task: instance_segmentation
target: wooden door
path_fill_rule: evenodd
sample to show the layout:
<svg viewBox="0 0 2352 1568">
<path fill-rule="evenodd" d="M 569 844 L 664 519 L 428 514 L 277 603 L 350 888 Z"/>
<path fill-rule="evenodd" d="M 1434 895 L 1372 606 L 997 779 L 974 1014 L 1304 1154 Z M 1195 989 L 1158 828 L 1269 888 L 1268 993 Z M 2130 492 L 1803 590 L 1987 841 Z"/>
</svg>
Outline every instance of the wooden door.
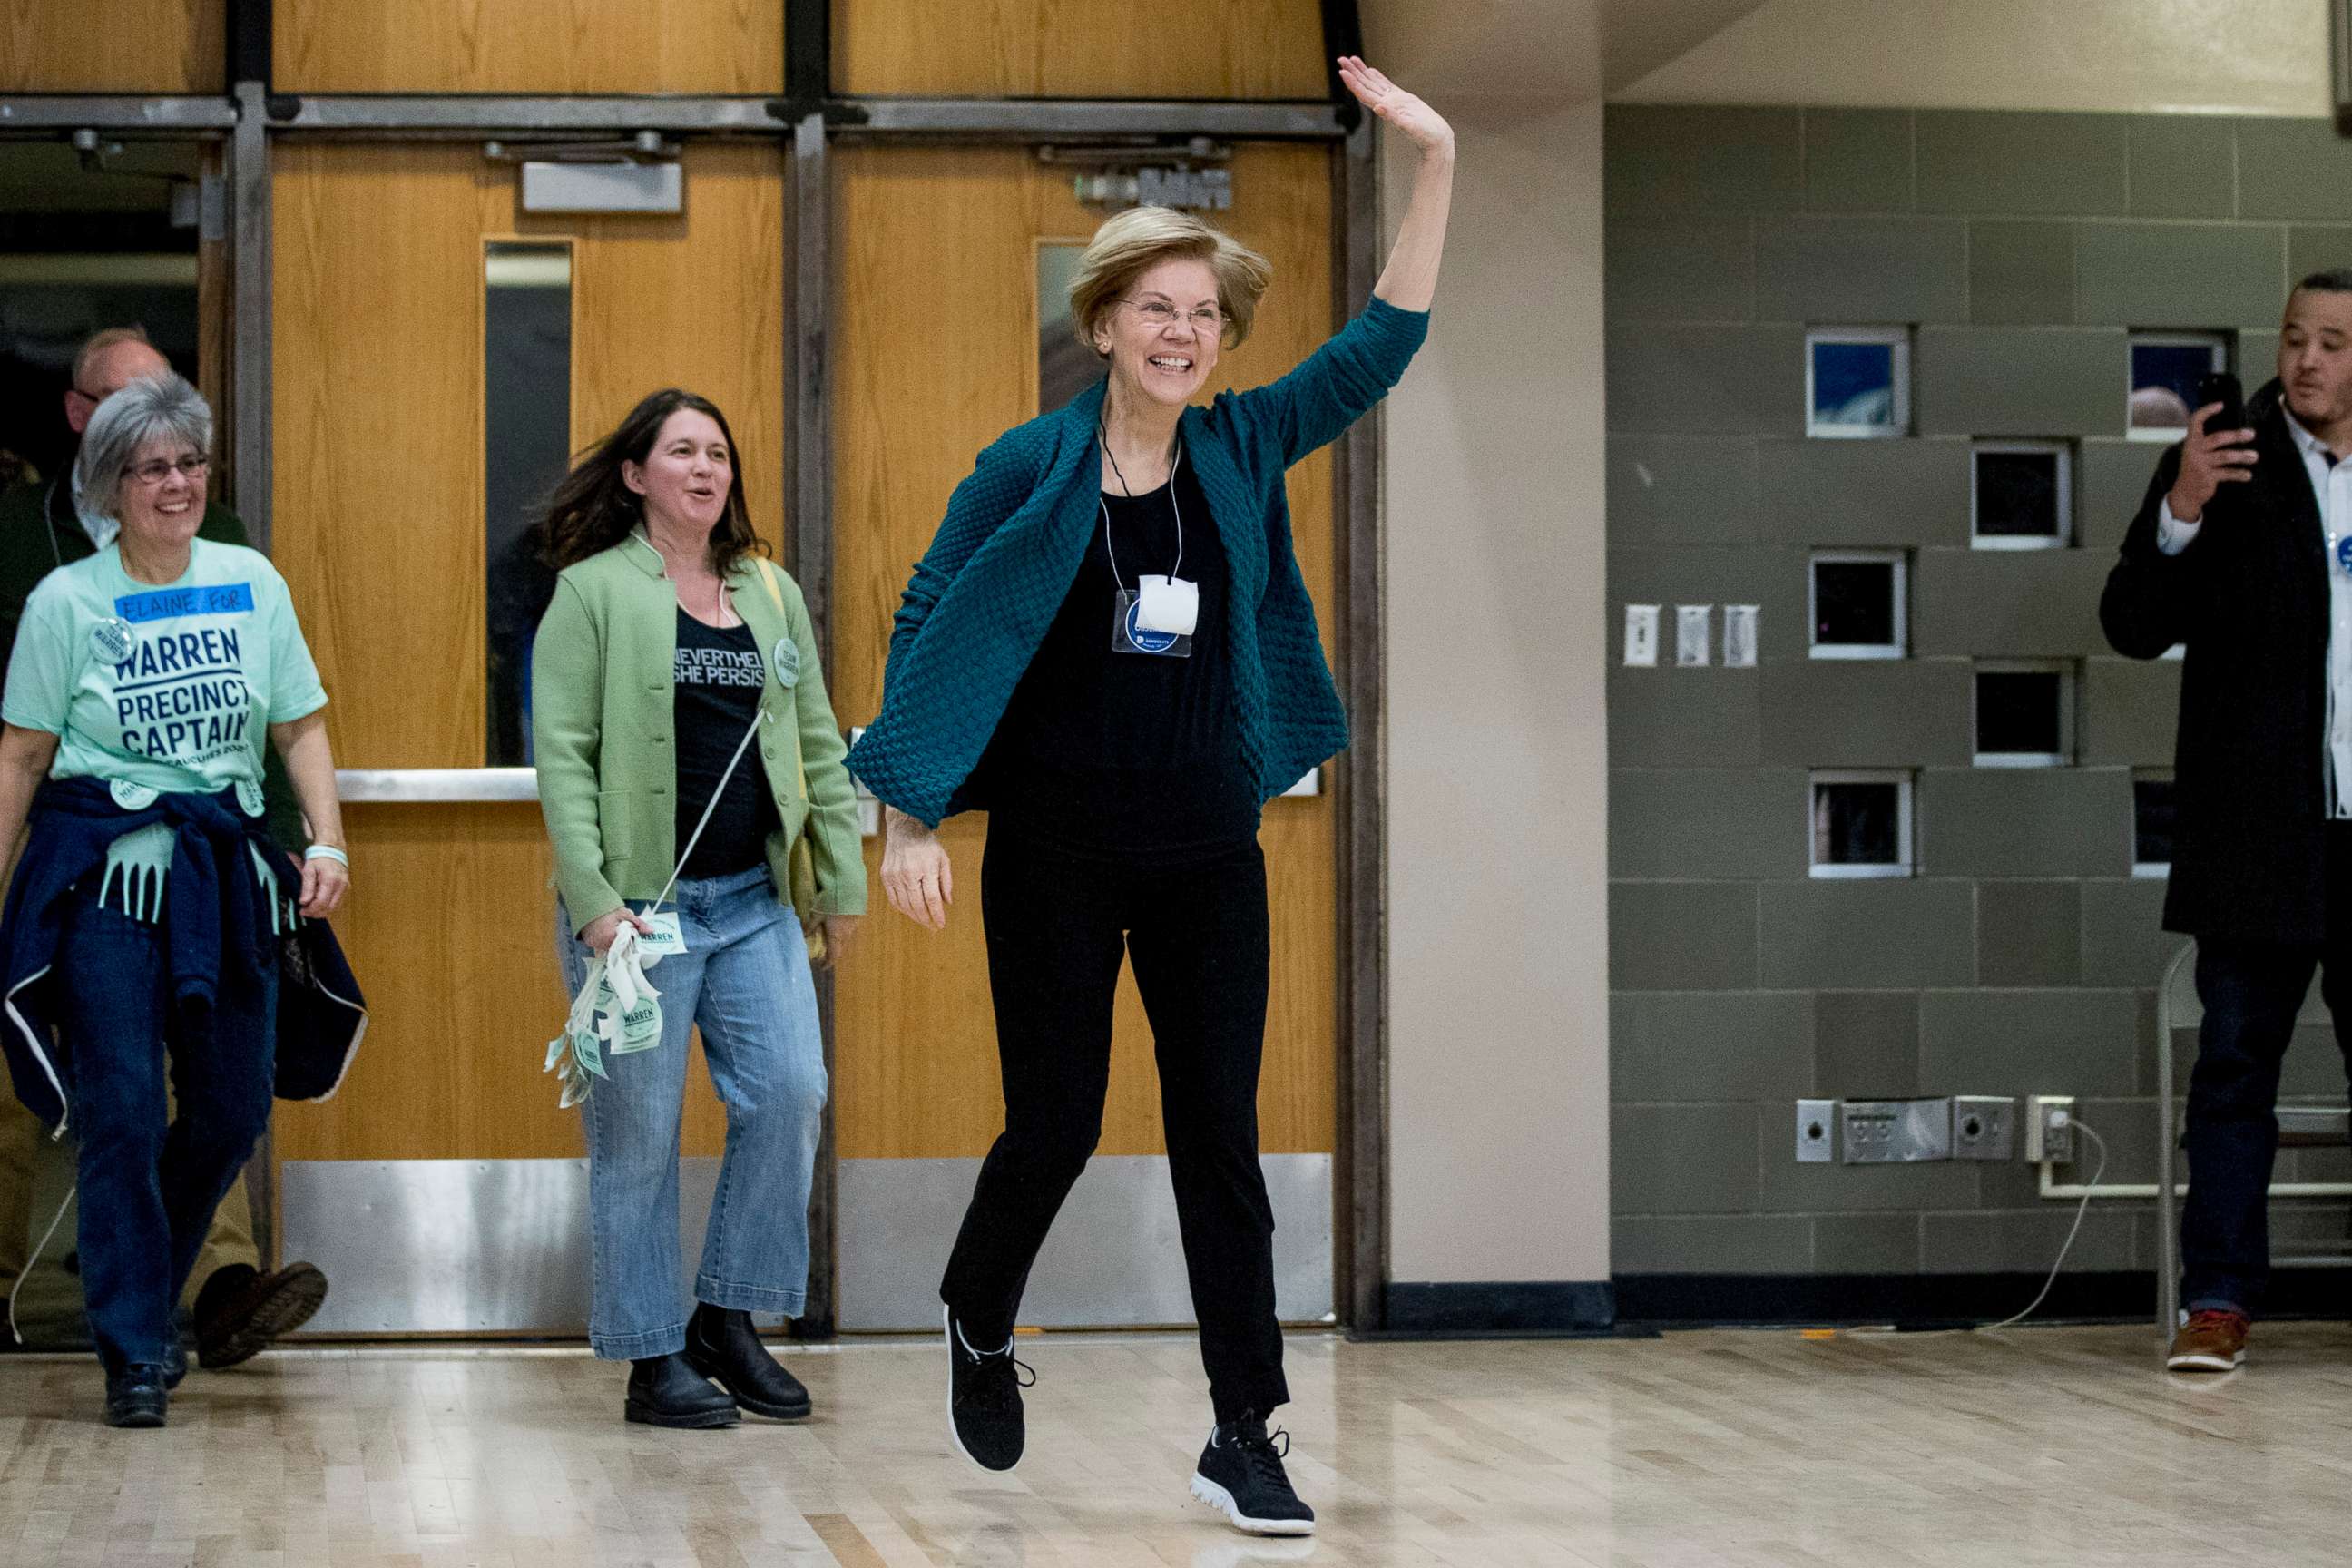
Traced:
<svg viewBox="0 0 2352 1568">
<path fill-rule="evenodd" d="M 486 763 L 485 265 L 489 245 L 516 239 L 561 242 L 570 250 L 570 439 L 574 451 L 607 430 L 646 393 L 676 384 L 710 395 L 730 416 L 754 525 L 783 544 L 784 167 L 773 144 L 699 144 L 686 151 L 687 213 L 669 216 L 526 217 L 518 211 L 513 164 L 486 161 L 478 146 L 288 143 L 275 149 L 273 547 L 331 696 L 330 729 L 341 769 L 481 769 Z M 575 1112 L 557 1110 L 554 1079 L 541 1075 L 543 1045 L 560 1026 L 563 999 L 554 961 L 550 858 L 533 801 L 346 805 L 355 888 L 338 926 L 373 1008 L 366 1045 L 335 1100 L 281 1109 L 275 1129 L 279 1164 L 574 1159 L 583 1152 Z M 718 1153 L 724 1119 L 698 1070 L 693 1073 L 684 1144 L 689 1157 Z"/>
<path fill-rule="evenodd" d="M 1038 246 L 1087 238 L 1105 214 L 1076 201 L 1067 170 L 1041 164 L 1027 149 L 864 148 L 839 152 L 834 237 L 840 259 L 835 326 L 835 560 L 833 696 L 844 723 L 863 724 L 878 710 L 890 619 L 908 574 L 977 452 L 1002 431 L 1039 413 Z M 945 824 L 959 897 L 946 933 L 927 933 L 881 906 L 836 985 L 835 1128 L 843 1168 L 841 1283 L 845 1328 L 915 1326 L 922 1274 L 935 1279 L 968 1177 L 963 1165 L 982 1156 L 1002 1127 L 1002 1103 L 978 905 L 984 816 L 973 813 Z M 1328 794 L 1270 802 L 1262 826 L 1273 910 L 1273 983 L 1260 1109 L 1265 1152 L 1328 1158 L 1335 1146 L 1335 812 Z M 1283 374 L 1333 331 L 1328 154 L 1319 147 L 1244 146 L 1233 160 L 1234 208 L 1215 220 L 1271 259 L 1276 274 L 1250 340 L 1220 361 L 1227 384 L 1247 387 Z M 1099 1157 L 1164 1157 L 1149 1030 L 1129 973 L 1122 975 L 1111 1083 Z M 1309 458 L 1288 479 L 1297 553 L 1328 645 L 1335 625 L 1332 464 L 1328 451 Z M 877 1268 L 899 1277 L 889 1292 L 874 1286 Z M 867 839 L 869 868 L 878 872 L 881 839 Z"/>
</svg>

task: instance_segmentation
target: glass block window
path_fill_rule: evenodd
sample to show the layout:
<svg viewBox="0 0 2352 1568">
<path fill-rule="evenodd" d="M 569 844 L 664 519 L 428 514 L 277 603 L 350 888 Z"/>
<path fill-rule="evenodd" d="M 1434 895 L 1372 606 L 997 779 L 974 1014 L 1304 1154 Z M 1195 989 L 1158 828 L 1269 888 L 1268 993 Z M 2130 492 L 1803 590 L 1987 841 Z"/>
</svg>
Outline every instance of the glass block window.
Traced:
<svg viewBox="0 0 2352 1568">
<path fill-rule="evenodd" d="M 2029 549 L 2063 547 L 2071 542 L 2072 458 L 2069 444 L 2053 441 L 1979 441 L 1973 448 L 1971 483 L 1972 544 L 1980 549 Z"/>
<path fill-rule="evenodd" d="M 1908 434 L 1910 420 L 1910 341 L 1906 328 L 1818 328 L 1808 331 L 1806 342 L 1806 428 L 1809 436 L 1822 437 L 1893 437 Z"/>
<path fill-rule="evenodd" d="M 1810 874 L 1816 879 L 1895 878 L 1912 873 L 1912 779 L 1906 772 L 1817 772 L 1811 775 L 1810 822 Z"/>
<path fill-rule="evenodd" d="M 2070 668 L 2057 663 L 1986 663 L 1977 665 L 1974 681 L 1974 761 L 1979 766 L 2060 766 L 2072 761 L 2074 691 Z"/>
<path fill-rule="evenodd" d="M 2130 438 L 2168 442 L 2183 437 L 2194 406 L 2195 385 L 2200 376 L 2228 368 L 2229 341 L 2225 334 L 2210 332 L 2182 333 L 2142 332 L 2130 335 L 2126 432 Z"/>
<path fill-rule="evenodd" d="M 1822 552 L 1812 555 L 1810 576 L 1811 658 L 1899 658 L 1906 655 L 1906 560 L 1901 552 Z"/>
<path fill-rule="evenodd" d="M 2135 876 L 2163 877 L 2168 874 L 2173 853 L 2174 813 L 2174 783 L 2169 774 L 2142 774 L 2133 779 L 2133 857 Z"/>
</svg>

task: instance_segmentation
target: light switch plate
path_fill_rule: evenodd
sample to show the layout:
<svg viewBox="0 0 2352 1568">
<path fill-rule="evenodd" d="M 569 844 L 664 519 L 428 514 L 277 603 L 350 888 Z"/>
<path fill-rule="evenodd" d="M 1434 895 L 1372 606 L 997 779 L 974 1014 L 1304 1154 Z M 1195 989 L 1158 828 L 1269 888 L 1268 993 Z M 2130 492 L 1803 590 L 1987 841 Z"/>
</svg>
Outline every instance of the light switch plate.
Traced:
<svg viewBox="0 0 2352 1568">
<path fill-rule="evenodd" d="M 1627 604 L 1623 663 L 1630 667 L 1654 668 L 1658 661 L 1658 635 L 1661 606 L 1654 605 Z"/>
<path fill-rule="evenodd" d="M 1677 644 L 1675 662 L 1678 667 L 1706 667 L 1709 662 L 1713 605 L 1677 605 Z"/>
<path fill-rule="evenodd" d="M 1752 605 L 1727 605 L 1724 610 L 1722 665 L 1726 668 L 1753 668 L 1758 661 L 1759 607 Z"/>
</svg>

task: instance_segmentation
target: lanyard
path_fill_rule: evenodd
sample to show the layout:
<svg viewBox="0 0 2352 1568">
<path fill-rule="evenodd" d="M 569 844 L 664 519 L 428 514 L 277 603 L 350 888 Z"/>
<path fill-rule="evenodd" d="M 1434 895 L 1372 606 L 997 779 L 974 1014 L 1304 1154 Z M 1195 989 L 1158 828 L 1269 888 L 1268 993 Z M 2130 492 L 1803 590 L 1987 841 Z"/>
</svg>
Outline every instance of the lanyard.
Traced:
<svg viewBox="0 0 2352 1568">
<path fill-rule="evenodd" d="M 746 729 L 687 844 L 680 851 L 677 864 L 661 891 L 647 907 L 648 911 L 658 907 L 673 889 L 715 810 L 752 738 L 768 716 L 764 709 L 755 709 L 753 720 Z"/>
<path fill-rule="evenodd" d="M 1176 528 L 1176 561 L 1168 574 L 1171 580 L 1180 576 L 1183 552 L 1182 523 L 1176 494 L 1176 482 L 1182 458 L 1181 442 L 1172 451 L 1167 489 Z M 1107 505 L 1098 496 L 1098 505 L 1103 518 L 1106 549 L 1116 588 L 1126 591 L 1118 572 L 1112 539 L 1110 516 Z M 1098 434 L 1105 457 L 1108 459 L 1124 494 L 1129 500 L 1135 499 L 1108 445 L 1105 427 L 1098 423 Z"/>
</svg>

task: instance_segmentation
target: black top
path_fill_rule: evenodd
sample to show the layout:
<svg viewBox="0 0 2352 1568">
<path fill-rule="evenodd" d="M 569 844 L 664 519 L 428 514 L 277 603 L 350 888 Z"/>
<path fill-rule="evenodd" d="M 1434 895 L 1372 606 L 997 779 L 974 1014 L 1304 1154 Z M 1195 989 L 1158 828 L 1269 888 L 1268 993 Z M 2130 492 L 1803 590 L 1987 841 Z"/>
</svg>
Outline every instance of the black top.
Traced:
<svg viewBox="0 0 2352 1568">
<path fill-rule="evenodd" d="M 1231 711 L 1229 569 L 1212 516 L 1189 463 L 1180 463 L 1173 481 L 1141 496 L 1104 493 L 1091 542 L 1069 592 L 1014 692 L 976 772 L 974 797 L 1001 824 L 1076 851 L 1114 856 L 1211 847 L 1255 836 L 1260 805 L 1240 754 L 1239 732 Z M 1113 651 L 1118 586 L 1134 591 L 1142 574 L 1178 575 L 1199 584 L 1199 615 L 1188 658 Z"/>
<path fill-rule="evenodd" d="M 674 669 L 674 714 L 677 764 L 677 847 L 683 851 L 730 761 L 755 717 L 767 672 L 750 627 L 713 628 L 679 608 Z M 782 825 L 755 749 L 746 751 L 679 876 L 685 879 L 703 879 L 741 872 L 762 863 L 765 837 Z"/>
</svg>

